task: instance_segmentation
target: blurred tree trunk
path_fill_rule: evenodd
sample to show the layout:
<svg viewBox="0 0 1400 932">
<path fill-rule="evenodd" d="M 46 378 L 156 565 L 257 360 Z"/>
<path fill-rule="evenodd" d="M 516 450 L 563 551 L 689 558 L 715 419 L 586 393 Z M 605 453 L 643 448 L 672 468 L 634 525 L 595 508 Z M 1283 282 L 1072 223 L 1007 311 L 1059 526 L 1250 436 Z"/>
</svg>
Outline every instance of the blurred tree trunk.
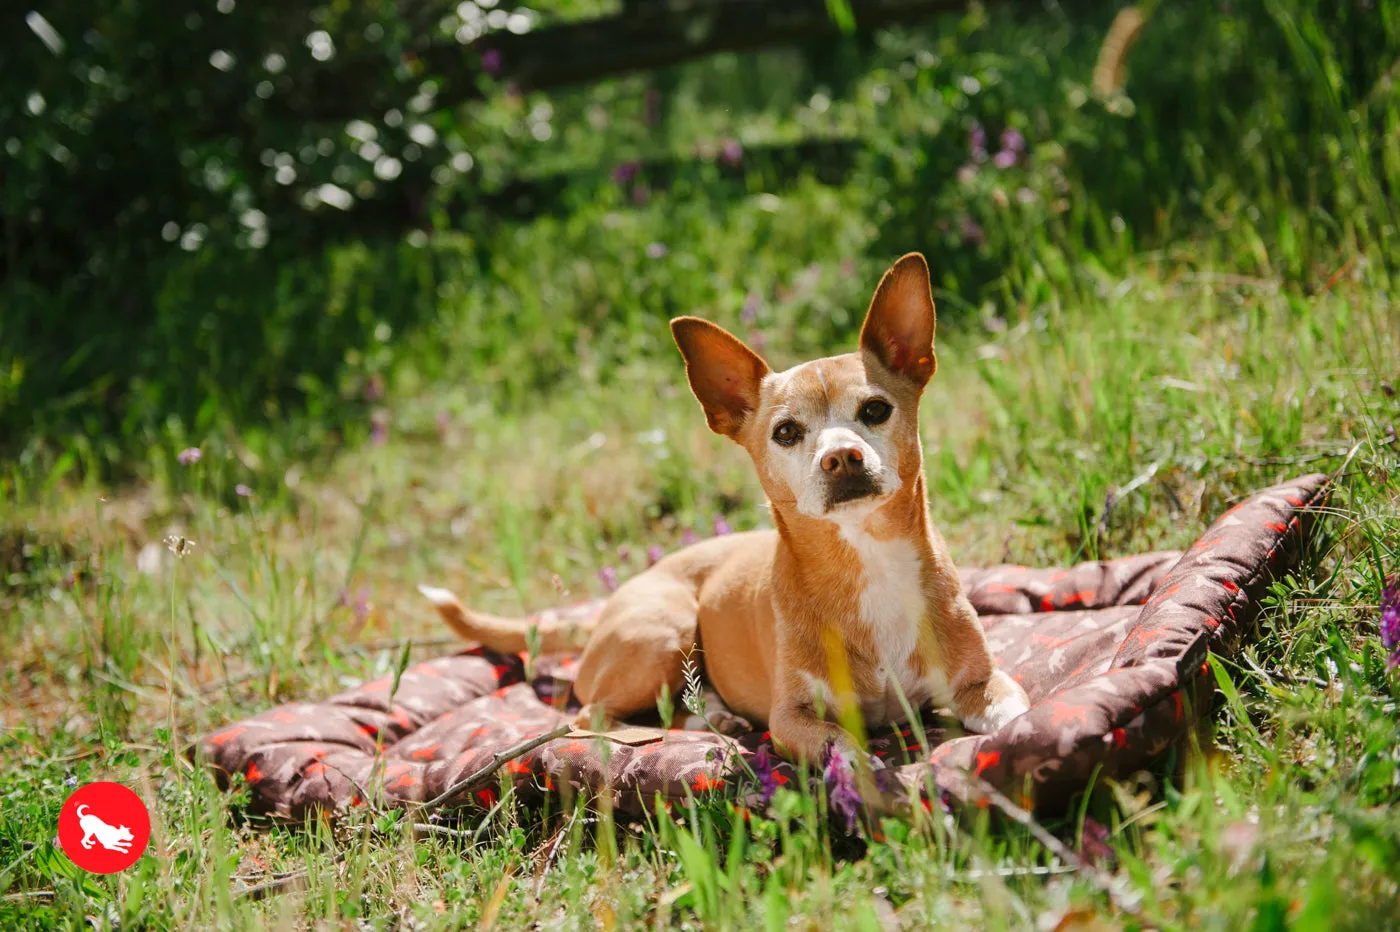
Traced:
<svg viewBox="0 0 1400 932">
<path fill-rule="evenodd" d="M 557 25 L 527 34 L 493 33 L 466 47 L 450 43 L 435 43 L 417 53 L 414 67 L 440 81 L 439 100 L 463 100 L 478 96 L 482 55 L 488 51 L 499 58 L 498 78 L 525 90 L 553 88 L 666 67 L 722 51 L 741 51 L 837 35 L 838 28 L 829 15 L 825 0 L 626 0 L 619 15 Z M 326 68 L 287 101 L 292 116 L 305 120 L 349 119 L 378 107 L 376 88 L 347 66 Z M 894 23 L 919 20 L 937 13 L 964 10 L 970 0 L 849 0 L 858 29 L 862 32 Z"/>
</svg>

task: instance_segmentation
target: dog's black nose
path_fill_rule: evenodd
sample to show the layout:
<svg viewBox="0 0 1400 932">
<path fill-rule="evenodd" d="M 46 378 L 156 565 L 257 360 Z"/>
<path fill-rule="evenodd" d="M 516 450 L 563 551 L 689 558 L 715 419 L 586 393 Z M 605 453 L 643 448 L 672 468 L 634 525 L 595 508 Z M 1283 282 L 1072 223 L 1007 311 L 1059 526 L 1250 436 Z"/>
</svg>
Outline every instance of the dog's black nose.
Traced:
<svg viewBox="0 0 1400 932">
<path fill-rule="evenodd" d="M 863 469 L 863 455 L 859 449 L 853 446 L 848 446 L 828 453 L 822 458 L 821 465 L 824 471 L 833 476 L 839 476 L 852 474 Z"/>
</svg>

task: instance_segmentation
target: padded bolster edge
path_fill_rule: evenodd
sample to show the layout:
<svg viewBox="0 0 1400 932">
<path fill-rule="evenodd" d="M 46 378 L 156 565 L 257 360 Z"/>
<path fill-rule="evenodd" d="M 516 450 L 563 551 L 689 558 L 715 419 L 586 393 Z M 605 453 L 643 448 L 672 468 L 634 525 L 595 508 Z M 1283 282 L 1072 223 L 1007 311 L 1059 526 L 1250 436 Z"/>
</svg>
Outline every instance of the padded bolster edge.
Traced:
<svg viewBox="0 0 1400 932">
<path fill-rule="evenodd" d="M 1259 612 L 1259 601 L 1273 580 L 1295 565 L 1319 507 L 1331 490 L 1330 478 L 1318 473 L 1256 493 L 1222 515 L 1187 552 L 1159 585 L 1107 672 L 1080 685 L 1045 698 L 1008 725 L 954 754 L 934 755 L 934 765 L 962 757 L 971 772 L 996 786 L 1013 787 L 1030 778 L 1049 802 L 1082 785 L 1092 769 L 1103 763 L 1110 774 L 1127 765 L 1138 765 L 1162 750 L 1185 725 L 1184 703 L 1209 686 L 1202 676 L 1208 651 L 1231 646 L 1245 624 Z"/>
<path fill-rule="evenodd" d="M 1141 604 L 1146 601 L 1157 583 L 1182 557 L 1180 551 L 1163 551 L 1100 561 L 1086 561 L 1067 568 L 1037 569 L 1014 565 L 1003 565 L 986 568 L 960 568 L 960 574 L 965 594 L 980 615 L 1015 614 L 1090 609 Z"/>
<path fill-rule="evenodd" d="M 1113 659 L 1112 668 L 1134 667 L 1156 658 L 1181 660 L 1203 633 L 1213 649 L 1229 651 L 1246 625 L 1260 612 L 1260 602 L 1271 583 L 1296 565 L 1316 517 L 1316 510 L 1331 490 L 1330 478 L 1319 473 L 1257 492 L 1226 512 L 1199 538 L 1159 584 Z"/>
</svg>

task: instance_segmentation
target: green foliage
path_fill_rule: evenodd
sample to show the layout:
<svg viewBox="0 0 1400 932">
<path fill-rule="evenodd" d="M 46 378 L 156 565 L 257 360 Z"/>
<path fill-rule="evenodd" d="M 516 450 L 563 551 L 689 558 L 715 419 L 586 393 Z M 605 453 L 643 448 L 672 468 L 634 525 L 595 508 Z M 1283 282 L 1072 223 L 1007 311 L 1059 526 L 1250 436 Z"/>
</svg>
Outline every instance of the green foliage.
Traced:
<svg viewBox="0 0 1400 932">
<path fill-rule="evenodd" d="M 839 81 L 792 49 L 727 56 L 554 94 L 474 93 L 434 50 L 463 22 L 456 12 L 438 23 L 382 4 L 207 11 L 176 18 L 152 4 L 127 4 L 90 26 L 64 5 L 41 11 L 64 43 L 55 55 L 29 29 L 7 32 L 0 119 L 16 129 L 2 158 L 7 217 L 0 355 L 0 432 L 11 455 L 28 451 L 46 464 L 72 450 L 82 474 L 148 474 L 147 455 L 218 437 L 225 445 L 294 459 L 368 432 L 365 387 L 403 367 L 414 378 L 464 372 L 486 403 L 515 411 L 542 390 L 603 378 L 631 359 L 670 352 L 659 317 L 701 309 L 732 322 L 747 301 L 780 344 L 798 352 L 847 338 L 861 311 L 863 280 L 891 256 L 915 247 L 928 253 L 940 280 L 943 318 L 1070 304 L 1105 288 L 1144 252 L 1177 270 L 1223 267 L 1307 294 L 1354 268 L 1388 281 L 1400 156 L 1391 58 L 1400 19 L 1390 3 L 1220 5 L 1202 0 L 1156 8 L 1129 60 L 1126 94 L 1100 102 L 1088 87 L 1108 11 L 1027 18 L 1009 10 L 976 11 L 842 45 L 850 73 Z M 1008 129 L 1027 141 L 1011 166 L 996 165 Z M 837 142 L 793 160 L 782 153 L 811 139 Z M 325 184 L 347 192 L 349 212 L 324 204 Z M 968 149 L 978 126 L 986 137 L 984 162 Z M 323 118 L 328 102 L 365 111 Z M 503 220 L 520 208 L 535 219 Z"/>
</svg>

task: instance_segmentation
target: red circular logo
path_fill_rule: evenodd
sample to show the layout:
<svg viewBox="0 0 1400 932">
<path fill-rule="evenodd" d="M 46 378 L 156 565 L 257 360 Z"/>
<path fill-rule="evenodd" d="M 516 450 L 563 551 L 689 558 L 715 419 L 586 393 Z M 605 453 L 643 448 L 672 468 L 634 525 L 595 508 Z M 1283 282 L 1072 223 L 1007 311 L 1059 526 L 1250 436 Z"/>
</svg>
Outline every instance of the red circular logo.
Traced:
<svg viewBox="0 0 1400 932">
<path fill-rule="evenodd" d="M 151 830 L 148 811 L 139 796 L 127 786 L 111 782 L 96 782 L 80 787 L 70 795 L 60 812 L 58 823 L 58 839 L 65 853 L 78 866 L 92 873 L 108 874 L 127 869 L 142 855 L 148 844 Z"/>
</svg>

